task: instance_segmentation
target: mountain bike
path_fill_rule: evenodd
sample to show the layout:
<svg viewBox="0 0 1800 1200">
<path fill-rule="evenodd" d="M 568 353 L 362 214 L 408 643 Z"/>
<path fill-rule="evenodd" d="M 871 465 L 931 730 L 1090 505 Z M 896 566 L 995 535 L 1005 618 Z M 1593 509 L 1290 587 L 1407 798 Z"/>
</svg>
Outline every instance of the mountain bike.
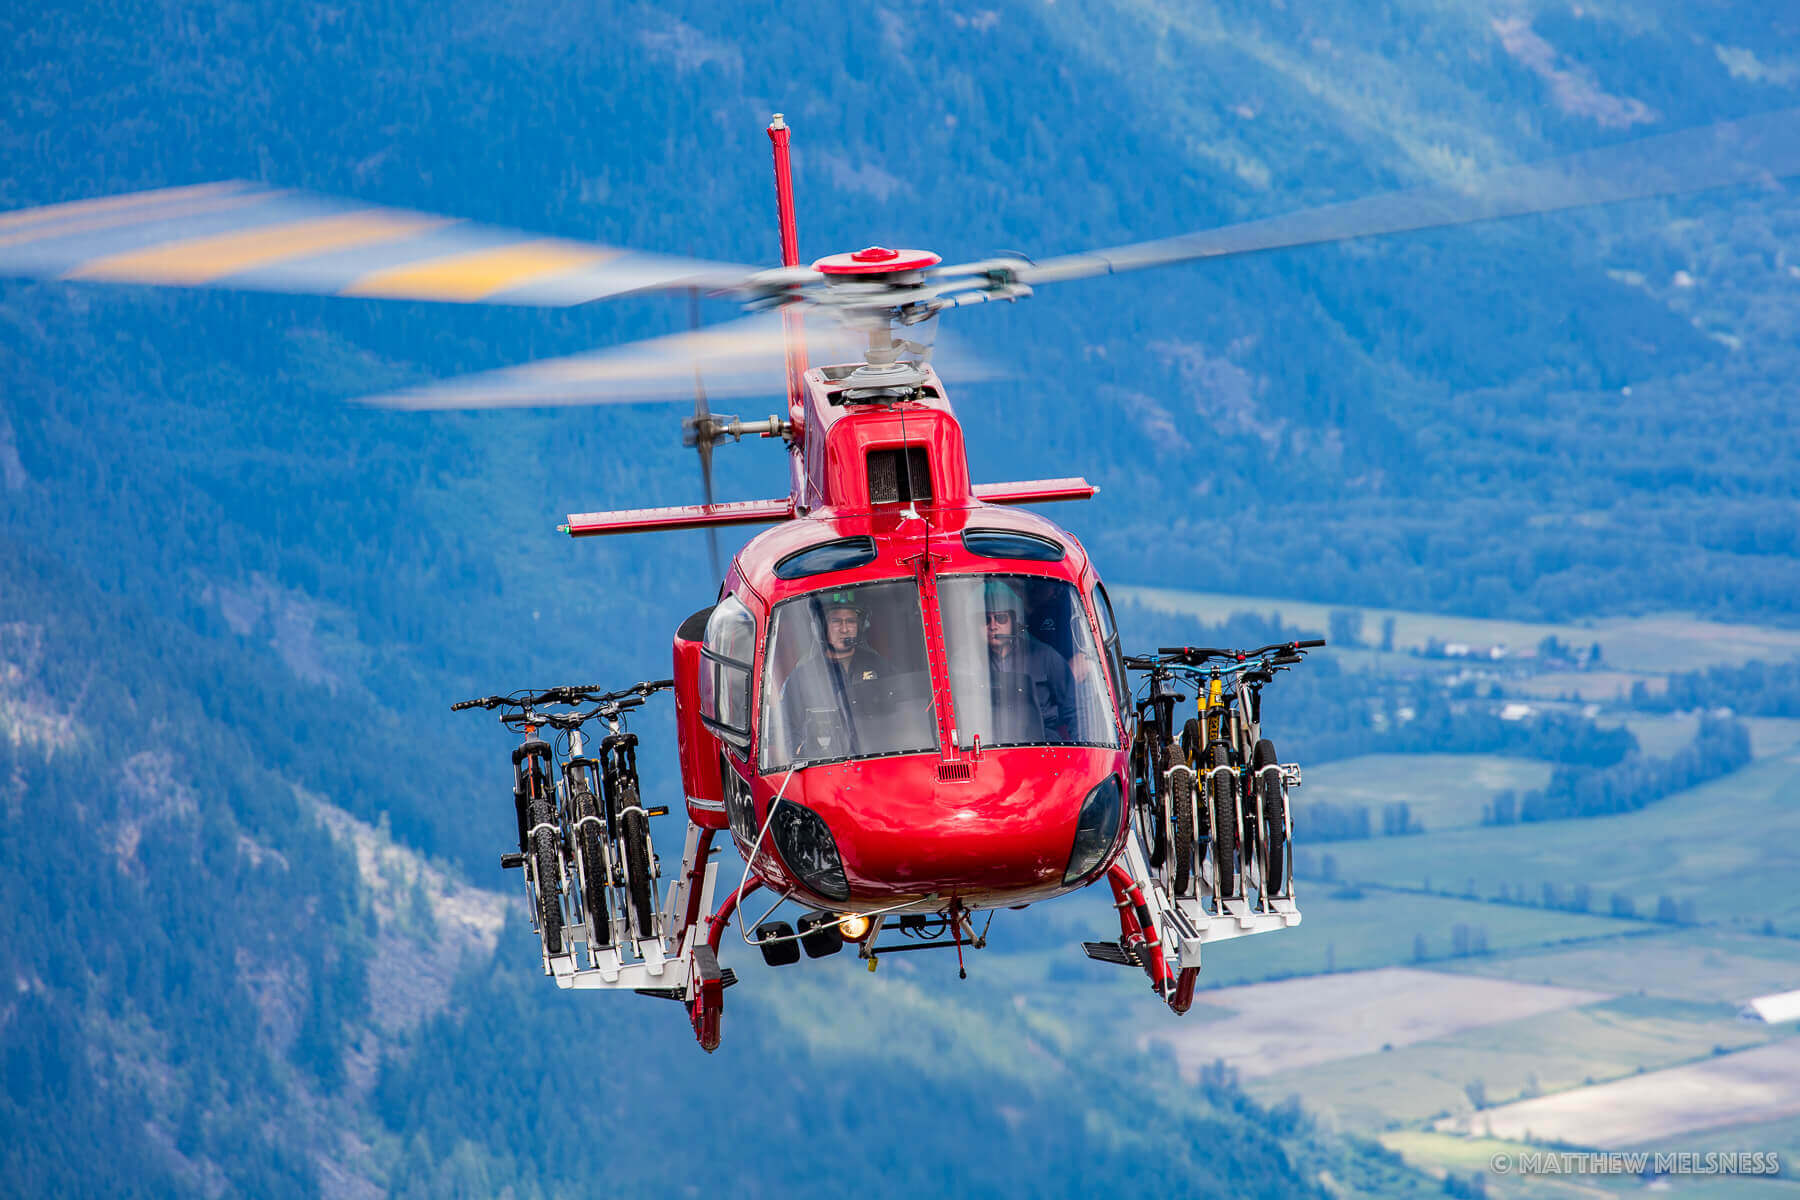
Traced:
<svg viewBox="0 0 1800 1200">
<path fill-rule="evenodd" d="M 1197 896 L 1198 863 L 1212 857 L 1215 911 L 1226 901 L 1245 897 L 1245 863 L 1257 862 L 1261 904 L 1291 897 L 1291 818 L 1286 797 L 1291 773 L 1279 764 L 1272 742 L 1261 736 L 1261 690 L 1277 673 L 1303 661 L 1306 650 L 1325 645 L 1324 640 L 1306 640 L 1235 651 L 1211 647 L 1162 647 L 1156 655 L 1126 658 L 1126 666 L 1150 675 L 1150 695 L 1139 701 L 1139 739 L 1134 741 L 1134 772 L 1156 746 L 1173 747 L 1168 765 L 1154 775 L 1162 780 L 1160 809 L 1145 818 L 1167 829 L 1170 854 L 1166 875 L 1175 897 Z M 1174 704 L 1186 699 L 1166 686 L 1179 677 L 1194 686 L 1196 715 L 1185 722 L 1179 739 L 1170 739 Z"/>
<path fill-rule="evenodd" d="M 633 938 L 657 937 L 660 916 L 654 901 L 660 868 L 650 840 L 648 818 L 666 813 L 666 808 L 646 809 L 641 802 L 635 754 L 637 738 L 623 729 L 625 714 L 656 692 L 673 686 L 671 680 L 657 680 L 608 693 L 595 686 L 570 686 L 461 701 L 452 710 L 505 708 L 500 722 L 522 733 L 524 741 L 513 753 L 515 777 L 514 798 L 520 837 L 520 852 L 502 856 L 502 868 L 524 867 L 534 922 L 548 955 L 561 955 L 566 921 L 562 896 L 568 892 L 573 920 L 583 926 L 590 952 Z M 598 718 L 608 725 L 598 758 L 589 756 L 583 725 Z M 553 747 L 536 735 L 543 727 L 562 733 L 565 747 L 557 786 Z M 568 887 L 572 862 L 575 887 Z"/>
</svg>

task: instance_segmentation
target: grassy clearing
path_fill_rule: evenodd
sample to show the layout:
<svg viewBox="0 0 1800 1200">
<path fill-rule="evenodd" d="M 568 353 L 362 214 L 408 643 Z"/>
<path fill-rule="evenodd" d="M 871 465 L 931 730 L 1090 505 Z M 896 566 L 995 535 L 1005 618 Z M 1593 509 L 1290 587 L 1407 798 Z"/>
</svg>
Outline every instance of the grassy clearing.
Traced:
<svg viewBox="0 0 1800 1200">
<path fill-rule="evenodd" d="M 1682 1005 L 1647 1009 L 1637 998 L 1630 997 L 1483 1026 L 1374 1055 L 1347 1058 L 1251 1081 L 1248 1087 L 1260 1098 L 1272 1102 L 1297 1092 L 1314 1111 L 1330 1112 L 1343 1127 L 1371 1133 L 1400 1124 L 1426 1122 L 1445 1117 L 1469 1117 L 1477 1134 L 1483 1130 L 1470 1089 L 1488 1106 L 1571 1089 L 1710 1058 L 1721 1048 L 1728 1051 L 1766 1043 L 1776 1036 L 1768 1027 L 1737 1021 L 1730 1006 Z"/>
<path fill-rule="evenodd" d="M 1665 714 L 1631 713 L 1603 715 L 1596 719 L 1603 727 L 1624 726 L 1636 736 L 1643 754 L 1652 757 L 1667 757 L 1691 743 L 1699 724 L 1698 714 L 1689 713 Z M 1790 718 L 1740 717 L 1750 730 L 1753 754 L 1757 759 L 1785 754 L 1800 746 L 1800 720 Z"/>
<path fill-rule="evenodd" d="M 1604 663 L 1618 671 L 1660 673 L 1755 660 L 1800 657 L 1800 630 L 1705 621 L 1683 614 L 1607 618 L 1579 624 L 1555 624 L 1493 620 L 1404 611 L 1362 608 L 1364 639 L 1378 639 L 1385 619 L 1395 620 L 1394 643 L 1397 650 L 1421 648 L 1432 638 L 1484 647 L 1503 643 L 1514 656 L 1530 656 L 1543 638 L 1553 635 L 1573 645 L 1601 644 Z M 1290 624 L 1326 630 L 1332 612 L 1344 607 L 1271 598 L 1182 591 L 1162 588 L 1116 586 L 1113 595 L 1148 607 L 1217 622 L 1236 612 L 1274 613 Z"/>
<path fill-rule="evenodd" d="M 1436 887 L 1493 899 L 1503 887 L 1536 900 L 1547 882 L 1565 898 L 1576 883 L 1588 884 L 1594 908 L 1604 910 L 1615 892 L 1631 901 L 1639 914 L 1654 914 L 1659 897 L 1692 902 L 1698 920 L 1755 931 L 1768 922 L 1779 933 L 1800 932 L 1800 890 L 1794 870 L 1792 849 L 1800 835 L 1800 761 L 1787 755 L 1758 761 L 1740 771 L 1629 814 L 1495 828 L 1464 829 L 1313 847 L 1312 852 L 1331 855 L 1339 878 L 1407 887 Z M 1298 843 L 1304 847 L 1304 792 L 1295 807 Z"/>
<path fill-rule="evenodd" d="M 1301 975 L 1415 963 L 1415 953 L 1422 938 L 1426 964 L 1451 957 L 1456 925 L 1484 930 L 1490 953 L 1552 945 L 1615 935 L 1623 928 L 1649 928 L 1642 923 L 1523 907 L 1501 906 L 1443 896 L 1365 889 L 1360 891 L 1302 882 L 1296 890 L 1305 920 L 1293 929 L 1210 945 L 1205 954 L 1202 987 L 1214 987 Z M 1418 839 L 1379 839 L 1377 846 Z"/>
<path fill-rule="evenodd" d="M 1702 929 L 1622 937 L 1534 953 L 1494 956 L 1442 965 L 1446 969 L 1517 981 L 1592 988 L 1630 995 L 1734 1006 L 1752 997 L 1791 989 L 1800 984 L 1800 940 L 1762 937 Z"/>
<path fill-rule="evenodd" d="M 1326 802 L 1336 805 L 1367 805 L 1372 823 L 1379 827 L 1379 814 L 1385 804 L 1407 802 L 1414 819 L 1428 831 L 1479 826 L 1484 806 L 1501 790 L 1520 792 L 1546 786 L 1552 769 L 1549 763 L 1491 755 L 1469 754 L 1432 754 L 1428 755 L 1372 755 L 1334 761 L 1306 769 L 1304 786 L 1295 803 Z"/>
</svg>

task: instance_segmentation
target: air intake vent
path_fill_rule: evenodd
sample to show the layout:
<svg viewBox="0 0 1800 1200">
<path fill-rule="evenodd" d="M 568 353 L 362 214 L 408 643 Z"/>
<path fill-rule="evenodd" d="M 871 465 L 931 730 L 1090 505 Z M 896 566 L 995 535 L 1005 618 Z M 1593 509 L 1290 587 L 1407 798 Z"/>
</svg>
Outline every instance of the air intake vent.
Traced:
<svg viewBox="0 0 1800 1200">
<path fill-rule="evenodd" d="M 866 463 L 870 500 L 874 504 L 919 502 L 928 504 L 934 499 L 929 458 L 924 446 L 908 446 L 903 449 L 899 447 L 869 450 Z"/>
<path fill-rule="evenodd" d="M 972 765 L 965 760 L 955 762 L 939 762 L 937 769 L 937 778 L 939 782 L 966 782 L 972 780 Z"/>
</svg>

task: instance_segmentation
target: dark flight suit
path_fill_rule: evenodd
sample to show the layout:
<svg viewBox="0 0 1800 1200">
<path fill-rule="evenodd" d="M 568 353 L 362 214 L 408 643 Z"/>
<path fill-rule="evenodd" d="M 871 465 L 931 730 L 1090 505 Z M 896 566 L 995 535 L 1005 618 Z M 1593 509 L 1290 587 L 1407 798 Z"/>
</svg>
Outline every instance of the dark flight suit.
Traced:
<svg viewBox="0 0 1800 1200">
<path fill-rule="evenodd" d="M 885 659 L 862 642 L 857 644 L 846 662 L 838 663 L 818 647 L 798 663 L 783 685 L 780 700 L 788 728 L 797 735 L 800 757 L 836 757 L 860 754 L 859 727 L 886 716 L 885 691 L 889 667 Z M 847 742 L 843 745 L 837 744 L 838 729 Z"/>
</svg>

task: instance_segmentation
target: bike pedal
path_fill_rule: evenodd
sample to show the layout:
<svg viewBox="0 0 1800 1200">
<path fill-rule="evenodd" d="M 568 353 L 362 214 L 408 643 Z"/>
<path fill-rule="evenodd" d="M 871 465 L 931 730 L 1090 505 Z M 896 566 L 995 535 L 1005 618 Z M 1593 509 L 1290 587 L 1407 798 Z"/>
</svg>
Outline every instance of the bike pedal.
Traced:
<svg viewBox="0 0 1800 1200">
<path fill-rule="evenodd" d="M 514 869 L 523 867 L 526 860 L 525 854 L 520 853 L 506 853 L 501 856 L 500 864 L 502 869 Z"/>
</svg>

